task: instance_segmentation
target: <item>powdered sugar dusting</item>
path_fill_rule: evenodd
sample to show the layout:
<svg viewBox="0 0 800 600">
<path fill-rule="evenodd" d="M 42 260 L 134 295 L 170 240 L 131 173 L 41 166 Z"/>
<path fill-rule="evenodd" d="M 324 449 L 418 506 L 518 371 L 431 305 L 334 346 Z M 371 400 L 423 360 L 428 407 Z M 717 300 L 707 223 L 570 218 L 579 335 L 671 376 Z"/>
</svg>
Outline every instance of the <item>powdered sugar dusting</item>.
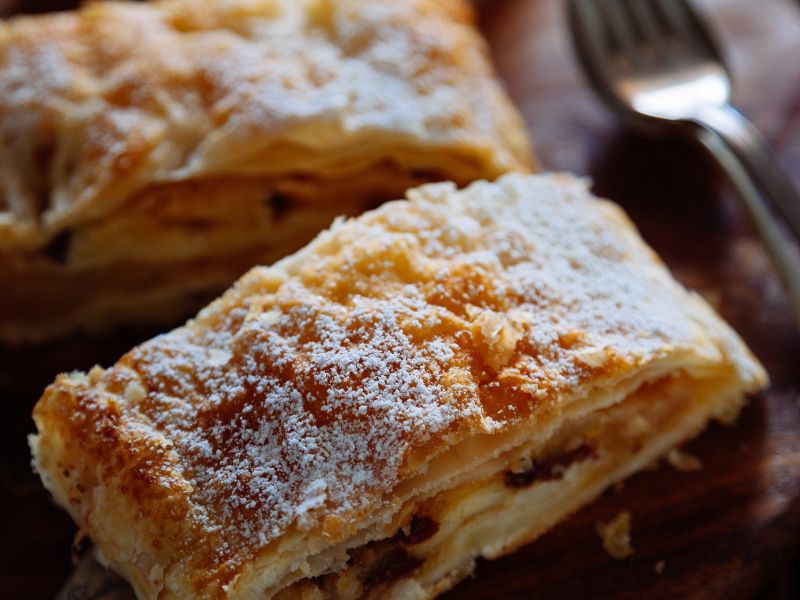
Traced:
<svg viewBox="0 0 800 600">
<path fill-rule="evenodd" d="M 194 0 L 169 0 L 156 3 L 95 3 L 73 13 L 13 20 L 0 25 L 0 140 L 17 150 L 5 157 L 8 174 L 20 174 L 19 180 L 0 190 L 0 198 L 22 219 L 29 198 L 47 198 L 42 223 L 53 228 L 109 213 L 134 193 L 154 184 L 218 175 L 270 176 L 278 172 L 339 172 L 361 165 L 374 154 L 374 163 L 401 159 L 420 147 L 411 168 L 449 170 L 426 156 L 425 148 L 448 153 L 451 161 L 463 156 L 487 176 L 525 167 L 529 152 L 520 136 L 511 141 L 504 128 L 519 126 L 492 73 L 481 37 L 465 17 L 466 5 L 428 0 L 216 0 L 198 12 Z M 36 173 L 24 169 L 42 148 L 52 148 L 52 165 L 37 166 Z M 41 173 L 51 174 L 44 187 Z"/>
<path fill-rule="evenodd" d="M 351 522 L 391 501 L 391 491 L 398 482 L 417 473 L 432 456 L 471 434 L 501 432 L 544 409 L 553 410 L 586 390 L 672 353 L 691 352 L 714 364 L 746 353 L 739 339 L 700 301 L 675 283 L 615 208 L 590 198 L 581 182 L 563 177 L 506 176 L 496 184 L 478 183 L 460 193 L 448 186 L 431 186 L 412 192 L 412 201 L 394 203 L 333 228 L 305 250 L 271 268 L 257 267 L 193 322 L 134 350 L 104 376 L 108 382 L 124 373 L 134 374 L 144 389 L 125 396 L 125 418 L 146 423 L 168 441 L 191 491 L 188 495 L 197 524 L 220 535 L 219 556 L 245 558 L 292 527 L 308 530 L 333 515 Z M 743 379 L 752 365 L 739 364 Z"/>
<path fill-rule="evenodd" d="M 279 535 L 294 519 L 303 528 L 316 523 L 313 513 L 322 509 L 346 512 L 362 510 L 374 500 L 363 491 L 381 489 L 399 473 L 408 446 L 423 444 L 462 421 L 482 416 L 478 399 L 449 391 L 442 380 L 457 349 L 453 342 L 437 338 L 414 342 L 401 324 L 406 320 L 418 327 L 431 316 L 423 304 L 403 297 L 374 300 L 355 298 L 348 310 L 319 298 L 290 306 L 290 300 L 303 296 L 303 290 L 288 284 L 275 299 L 282 313 L 266 325 L 258 318 L 247 319 L 234 335 L 203 333 L 203 344 L 230 345 L 233 359 L 223 366 L 218 359 L 229 351 L 195 344 L 190 330 L 179 330 L 133 352 L 132 359 L 153 393 L 141 408 L 175 443 L 188 468 L 185 474 L 196 491 L 195 502 L 221 516 L 223 529 L 233 528 L 249 542 L 265 543 Z"/>
</svg>

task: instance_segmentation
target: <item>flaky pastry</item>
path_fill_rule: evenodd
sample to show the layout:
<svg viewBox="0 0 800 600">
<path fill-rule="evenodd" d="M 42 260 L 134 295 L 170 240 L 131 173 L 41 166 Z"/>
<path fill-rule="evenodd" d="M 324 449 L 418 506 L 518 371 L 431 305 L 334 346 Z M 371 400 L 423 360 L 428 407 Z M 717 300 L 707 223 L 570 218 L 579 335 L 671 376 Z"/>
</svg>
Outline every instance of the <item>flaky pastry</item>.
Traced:
<svg viewBox="0 0 800 600">
<path fill-rule="evenodd" d="M 185 326 L 136 347 L 111 368 L 59 376 L 33 411 L 39 433 L 31 438 L 35 466 L 48 489 L 97 545 L 103 562 L 128 578 L 140 598 L 431 598 L 471 573 L 476 557 L 494 558 L 529 542 L 615 482 L 648 465 L 700 431 L 711 418 L 733 418 L 745 397 L 765 385 L 765 372 L 740 339 L 701 298 L 678 285 L 616 205 L 590 197 L 584 182 L 565 176 L 511 175 L 456 191 L 452 184 L 433 184 L 409 191 L 407 201 L 393 202 L 353 220 L 338 222 L 299 252 L 269 267 L 256 267 Z"/>
<path fill-rule="evenodd" d="M 254 264 L 268 264 L 305 244 L 337 215 L 358 213 L 425 181 L 454 180 L 461 184 L 533 166 L 525 130 L 497 80 L 467 0 L 210 0 L 199 5 L 193 0 L 164 0 L 156 2 L 91 2 L 78 11 L 0 21 L 0 289 L 0 339 L 22 341 L 134 320 L 169 319 L 194 304 L 193 313 Z"/>
</svg>

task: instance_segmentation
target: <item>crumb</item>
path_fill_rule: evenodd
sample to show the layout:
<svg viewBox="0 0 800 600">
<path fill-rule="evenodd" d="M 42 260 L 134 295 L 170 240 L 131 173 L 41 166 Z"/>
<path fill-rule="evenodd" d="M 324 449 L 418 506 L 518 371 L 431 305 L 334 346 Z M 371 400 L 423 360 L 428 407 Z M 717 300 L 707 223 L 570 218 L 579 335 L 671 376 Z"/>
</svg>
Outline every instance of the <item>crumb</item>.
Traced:
<svg viewBox="0 0 800 600">
<path fill-rule="evenodd" d="M 631 515 L 629 511 L 623 511 L 608 523 L 598 522 L 596 526 L 597 532 L 601 536 L 604 547 L 611 556 L 617 559 L 623 559 L 628 557 L 634 553 L 630 543 Z"/>
<path fill-rule="evenodd" d="M 669 464 L 679 471 L 694 471 L 702 469 L 702 462 L 695 456 L 687 452 L 675 448 L 668 453 L 666 459 Z"/>
<path fill-rule="evenodd" d="M 660 575 L 663 573 L 665 566 L 665 560 L 661 560 L 656 563 L 654 568 L 655 568 L 656 573 Z"/>
</svg>

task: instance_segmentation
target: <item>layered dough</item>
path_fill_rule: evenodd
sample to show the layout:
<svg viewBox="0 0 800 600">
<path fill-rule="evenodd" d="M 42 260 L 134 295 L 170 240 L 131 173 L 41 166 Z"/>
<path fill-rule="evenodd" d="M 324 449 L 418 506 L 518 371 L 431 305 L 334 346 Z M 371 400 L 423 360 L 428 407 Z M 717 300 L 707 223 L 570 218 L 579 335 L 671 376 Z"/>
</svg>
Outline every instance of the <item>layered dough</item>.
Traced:
<svg viewBox="0 0 800 600">
<path fill-rule="evenodd" d="M 340 215 L 355 215 L 378 204 L 383 192 L 376 192 L 389 181 L 400 190 L 413 186 L 417 178 L 400 174 L 395 168 L 377 166 L 352 182 L 287 180 L 278 185 L 262 179 L 228 177 L 200 182 L 191 181 L 155 188 L 134 199 L 108 218 L 59 233 L 43 247 L 22 251 L 0 252 L 0 281 L 8 283 L 0 297 L 0 340 L 13 343 L 37 341 L 81 330 L 100 332 L 119 323 L 174 323 L 190 315 L 224 291 L 234 279 L 254 265 L 272 263 L 304 245 Z"/>
<path fill-rule="evenodd" d="M 54 497 L 96 543 L 103 562 L 130 580 L 140 598 L 431 598 L 469 574 L 477 557 L 495 558 L 535 538 L 615 482 L 640 469 L 699 432 L 712 418 L 733 419 L 747 394 L 764 386 L 766 374 L 738 337 L 701 298 L 679 286 L 615 205 L 591 197 L 582 181 L 563 176 L 506 175 L 495 183 L 479 182 L 459 192 L 451 183 L 412 189 L 407 198 L 335 226 L 299 252 L 269 267 L 257 267 L 185 326 L 135 348 L 111 368 L 60 376 L 33 411 L 39 433 L 30 439 L 36 468 Z"/>
<path fill-rule="evenodd" d="M 535 440 L 483 464 L 464 481 L 424 501 L 412 500 L 400 511 L 402 524 L 392 537 L 370 542 L 350 552 L 344 568 L 313 578 L 302 578 L 276 595 L 277 600 L 309 600 L 363 598 L 432 598 L 472 573 L 477 557 L 495 559 L 533 540 L 612 485 L 643 468 L 647 468 L 673 448 L 700 432 L 711 417 L 727 421 L 737 414 L 741 397 L 739 389 L 726 389 L 725 382 L 708 381 L 703 385 L 686 376 L 668 377 L 644 385 L 618 403 L 567 420 L 556 427 L 549 438 Z"/>
<path fill-rule="evenodd" d="M 426 181 L 452 180 L 462 184 L 534 166 L 525 130 L 494 74 L 468 4 L 463 0 L 213 0 L 198 11 L 193 0 L 163 0 L 149 3 L 119 2 L 90 3 L 76 12 L 14 19 L 0 24 L 0 189 L 0 285 L 13 291 L 0 301 L 0 340 L 19 341 L 43 338 L 81 327 L 99 329 L 115 322 L 150 320 L 162 310 L 165 320 L 180 307 L 217 295 L 249 266 L 294 252 L 339 214 L 357 214 Z M 60 322 L 52 318 L 52 306 L 64 297 L 73 299 L 61 305 Z M 155 274 L 148 283 L 146 273 L 171 271 L 168 283 Z M 81 284 L 88 280 L 104 282 L 90 289 Z M 198 264 L 208 271 L 197 277 Z"/>
</svg>

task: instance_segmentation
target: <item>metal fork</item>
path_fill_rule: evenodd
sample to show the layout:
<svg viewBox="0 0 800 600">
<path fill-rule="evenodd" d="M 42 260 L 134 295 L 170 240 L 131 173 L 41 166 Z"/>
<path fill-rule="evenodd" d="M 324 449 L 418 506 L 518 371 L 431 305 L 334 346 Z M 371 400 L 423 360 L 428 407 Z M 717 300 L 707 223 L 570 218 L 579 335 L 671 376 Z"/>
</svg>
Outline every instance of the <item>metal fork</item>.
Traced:
<svg viewBox="0 0 800 600">
<path fill-rule="evenodd" d="M 731 78 L 714 39 L 706 26 L 687 0 L 569 0 L 569 20 L 578 55 L 594 88 L 612 109 L 631 126 L 657 134 L 692 133 L 707 147 L 736 186 L 787 288 L 797 317 L 800 323 L 800 262 L 793 243 L 772 215 L 768 203 L 777 207 L 796 238 L 800 240 L 800 197 L 760 133 L 731 104 Z"/>
</svg>

